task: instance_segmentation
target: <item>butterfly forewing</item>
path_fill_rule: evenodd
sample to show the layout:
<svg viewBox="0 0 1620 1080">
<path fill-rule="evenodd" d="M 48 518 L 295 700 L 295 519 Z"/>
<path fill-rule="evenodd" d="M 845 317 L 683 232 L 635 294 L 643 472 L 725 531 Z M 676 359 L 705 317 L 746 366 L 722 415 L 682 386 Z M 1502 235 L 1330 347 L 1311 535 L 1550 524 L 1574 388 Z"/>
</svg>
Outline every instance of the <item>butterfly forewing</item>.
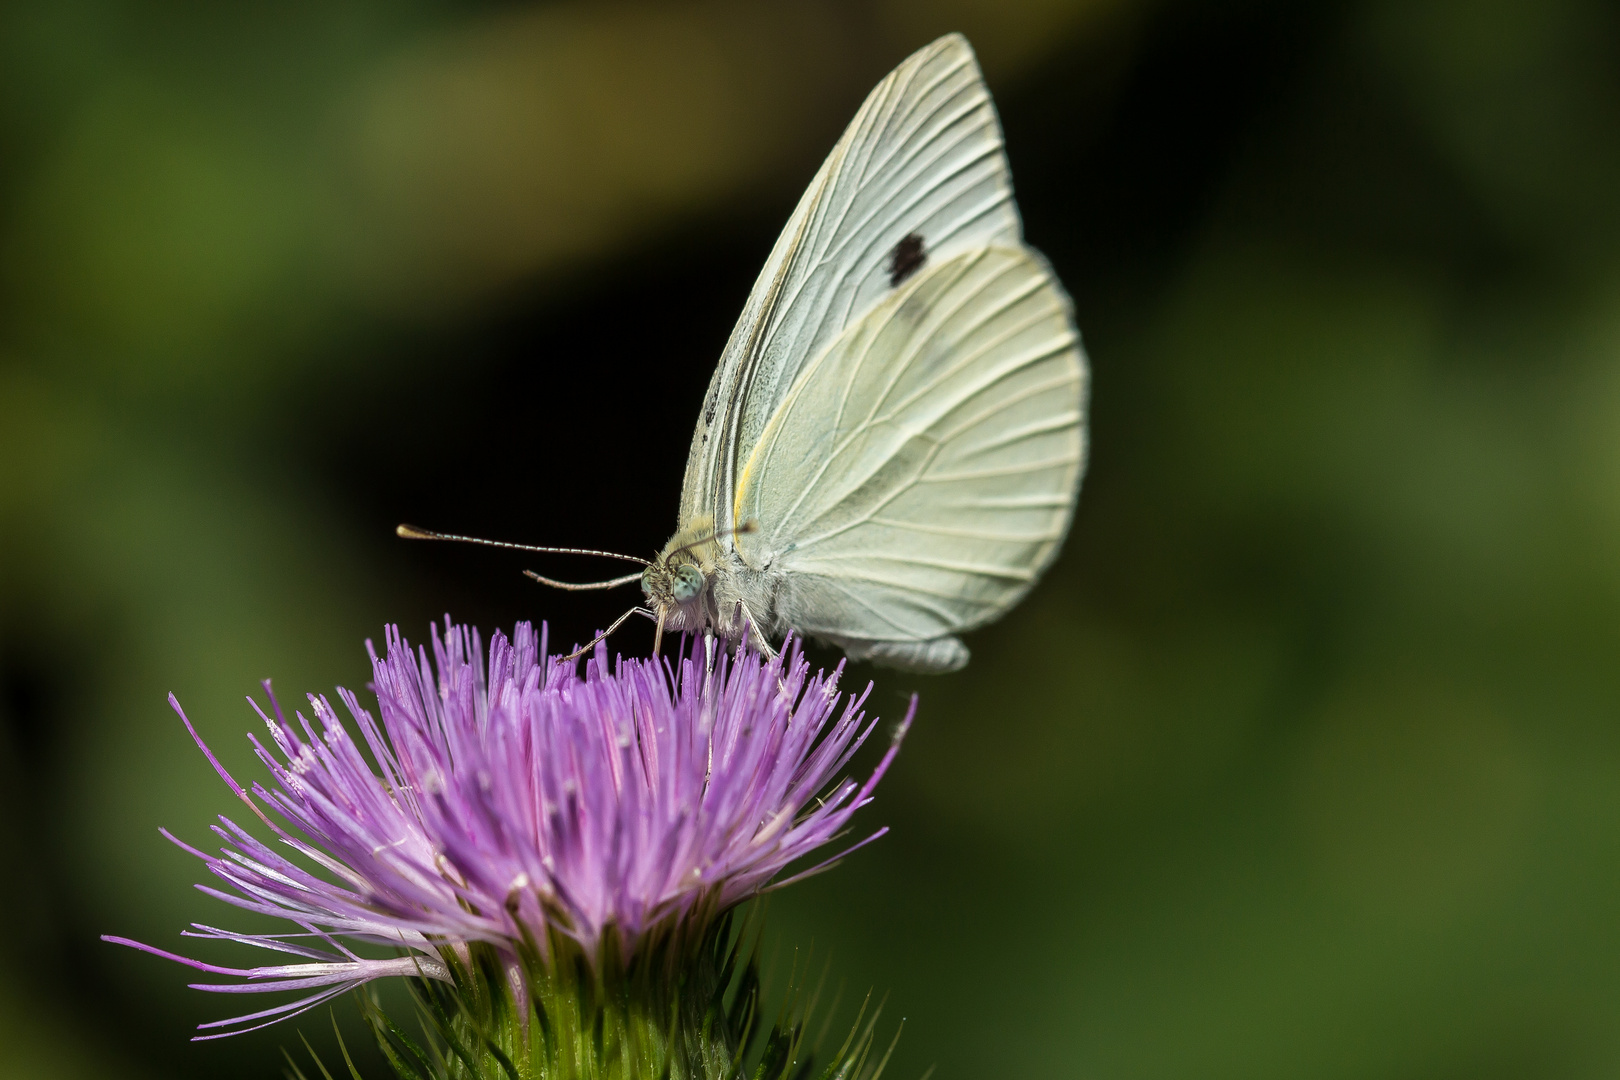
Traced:
<svg viewBox="0 0 1620 1080">
<path fill-rule="evenodd" d="M 807 190 L 755 284 L 710 385 L 694 436 L 683 489 L 681 523 L 711 513 L 718 528 L 730 527 L 738 470 L 803 367 L 914 273 L 959 254 L 993 245 L 1018 246 L 1021 232 L 995 111 L 968 43 L 952 34 L 913 55 L 873 90 Z"/>
<path fill-rule="evenodd" d="M 875 307 L 802 370 L 769 421 L 740 472 L 734 511 L 737 520 L 757 520 L 760 528 L 737 543 L 748 564 L 785 574 L 782 604 L 794 628 L 834 639 L 928 640 L 980 625 L 1017 602 L 1056 553 L 1070 521 L 1083 463 L 1084 365 L 1067 300 L 1044 261 L 1026 249 L 996 245 L 933 263 Z"/>
</svg>

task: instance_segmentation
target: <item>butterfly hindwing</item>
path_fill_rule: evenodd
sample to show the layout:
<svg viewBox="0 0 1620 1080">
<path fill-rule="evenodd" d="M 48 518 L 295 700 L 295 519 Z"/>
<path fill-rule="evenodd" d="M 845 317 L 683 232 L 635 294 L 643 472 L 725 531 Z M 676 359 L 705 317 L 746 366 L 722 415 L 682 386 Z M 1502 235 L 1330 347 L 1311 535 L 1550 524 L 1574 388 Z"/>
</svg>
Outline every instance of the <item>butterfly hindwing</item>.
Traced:
<svg viewBox="0 0 1620 1080">
<path fill-rule="evenodd" d="M 760 532 L 738 538 L 738 549 L 748 564 L 785 575 L 778 605 L 787 623 L 804 632 L 838 641 L 925 642 L 991 621 L 1019 600 L 1054 556 L 1069 525 L 1084 461 L 1084 361 L 1066 297 L 1043 259 L 1024 248 L 991 246 L 928 265 L 850 328 L 804 369 L 774 412 L 741 470 L 733 512 L 737 520 L 757 520 Z"/>
</svg>

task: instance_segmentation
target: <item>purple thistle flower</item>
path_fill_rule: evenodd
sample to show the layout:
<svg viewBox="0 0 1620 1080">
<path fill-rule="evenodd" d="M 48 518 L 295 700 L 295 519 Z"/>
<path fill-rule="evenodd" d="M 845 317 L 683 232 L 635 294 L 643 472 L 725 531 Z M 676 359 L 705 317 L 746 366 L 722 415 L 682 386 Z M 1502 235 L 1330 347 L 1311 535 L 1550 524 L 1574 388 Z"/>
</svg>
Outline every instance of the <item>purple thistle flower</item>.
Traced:
<svg viewBox="0 0 1620 1080">
<path fill-rule="evenodd" d="M 362 751 L 325 696 L 309 696 L 314 718 L 288 722 L 266 683 L 273 718 L 254 702 L 275 747 L 252 741 L 275 786 L 241 787 L 204 744 L 172 695 L 170 701 L 217 772 L 292 855 L 285 854 L 223 816 L 213 830 L 226 846 L 215 857 L 164 835 L 204 861 L 229 890 L 198 888 L 244 910 L 286 918 L 300 933 L 240 934 L 196 924 L 188 936 L 234 941 L 298 957 L 300 962 L 243 969 L 215 966 L 123 938 L 109 940 L 246 982 L 195 985 L 219 992 L 313 991 L 298 1001 L 204 1026 L 212 1039 L 287 1019 L 374 979 L 402 974 L 452 983 L 473 942 L 494 947 L 521 999 L 527 963 L 570 939 L 592 963 L 625 962 L 660 934 L 701 935 L 722 913 L 749 897 L 820 871 L 887 830 L 781 881 L 781 871 L 837 838 L 892 762 L 912 712 L 866 783 L 835 779 L 874 728 L 861 709 L 871 688 L 839 709 L 838 670 L 813 676 L 796 649 L 768 662 L 749 652 L 708 669 L 697 652 L 670 667 L 656 660 L 620 660 L 612 673 L 601 645 L 580 676 L 576 666 L 547 658 L 545 637 L 521 622 L 511 640 L 497 632 L 485 667 L 477 632 L 447 621 L 443 635 L 434 627 L 432 660 L 389 627 L 384 658 L 371 651 L 380 723 L 345 689 L 338 692 L 365 744 Z M 377 960 L 354 952 L 351 943 L 394 946 L 403 953 Z"/>
</svg>

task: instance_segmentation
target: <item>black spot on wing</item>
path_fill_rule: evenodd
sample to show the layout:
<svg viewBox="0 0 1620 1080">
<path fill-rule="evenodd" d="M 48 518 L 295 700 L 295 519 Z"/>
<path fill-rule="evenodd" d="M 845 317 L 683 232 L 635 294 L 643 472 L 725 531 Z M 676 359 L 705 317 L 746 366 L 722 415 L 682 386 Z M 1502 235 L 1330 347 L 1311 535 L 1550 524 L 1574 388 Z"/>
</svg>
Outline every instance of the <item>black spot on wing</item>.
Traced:
<svg viewBox="0 0 1620 1080">
<path fill-rule="evenodd" d="M 896 287 L 911 276 L 926 263 L 927 259 L 923 238 L 918 233 L 907 233 L 896 245 L 890 254 L 888 262 L 891 287 Z"/>
</svg>

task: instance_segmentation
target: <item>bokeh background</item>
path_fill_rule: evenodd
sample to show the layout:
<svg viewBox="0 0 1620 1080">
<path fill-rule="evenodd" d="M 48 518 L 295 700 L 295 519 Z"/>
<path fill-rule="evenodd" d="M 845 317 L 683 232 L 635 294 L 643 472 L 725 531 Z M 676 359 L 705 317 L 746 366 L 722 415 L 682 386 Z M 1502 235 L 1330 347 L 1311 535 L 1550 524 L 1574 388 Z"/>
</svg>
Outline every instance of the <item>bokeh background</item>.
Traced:
<svg viewBox="0 0 1620 1080">
<path fill-rule="evenodd" d="M 534 617 L 577 639 L 618 613 L 618 597 L 550 595 L 518 576 L 535 558 L 394 540 L 398 520 L 511 539 L 652 553 L 671 532 L 688 435 L 712 365 L 781 221 L 867 88 L 909 51 L 948 29 L 970 34 L 998 98 L 1030 241 L 1049 255 L 1074 296 L 1094 369 L 1092 464 L 1068 550 L 1028 603 L 970 641 L 976 659 L 962 674 L 922 680 L 869 671 L 886 716 L 920 689 L 921 717 L 866 823 L 895 831 L 839 869 L 772 901 L 773 950 L 810 949 L 854 1001 L 871 986 L 907 1024 L 889 1076 L 1152 1078 L 1608 1078 L 1620 1070 L 1620 7 L 1595 0 L 706 0 L 664 4 L 352 0 L 211 4 L 161 0 L 12 0 L 0 9 L 0 1074 L 21 1078 L 274 1077 L 302 1031 L 332 1061 L 327 1015 L 220 1044 L 188 1045 L 191 1025 L 241 1004 L 185 989 L 182 969 L 96 941 L 106 931 L 173 946 L 183 922 L 234 917 L 189 888 L 199 869 L 156 835 L 161 824 L 196 842 L 232 803 L 163 701 L 173 689 L 229 765 L 251 773 L 244 696 L 269 675 L 286 696 L 366 681 L 363 639 L 395 620 L 418 640 L 444 611 L 488 628 Z"/>
</svg>

